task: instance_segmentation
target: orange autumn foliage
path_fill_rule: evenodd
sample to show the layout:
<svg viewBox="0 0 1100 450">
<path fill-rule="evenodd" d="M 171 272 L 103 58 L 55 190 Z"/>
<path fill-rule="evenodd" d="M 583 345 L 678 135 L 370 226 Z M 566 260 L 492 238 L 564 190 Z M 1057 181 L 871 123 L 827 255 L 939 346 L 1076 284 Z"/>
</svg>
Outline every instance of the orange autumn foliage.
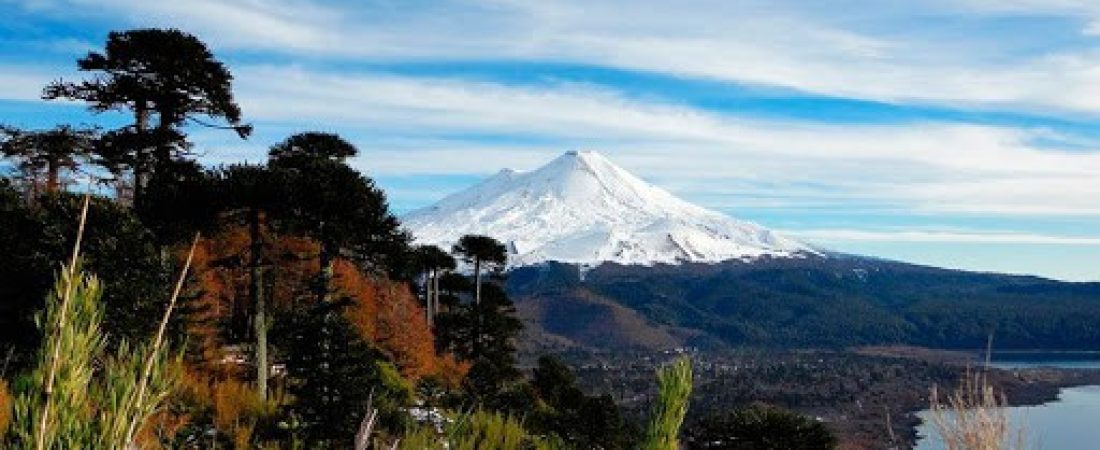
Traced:
<svg viewBox="0 0 1100 450">
<path fill-rule="evenodd" d="M 433 336 L 418 298 L 410 292 L 407 284 L 368 275 L 349 261 L 338 258 L 334 263 L 333 291 L 352 300 L 344 315 L 362 334 L 365 339 L 375 345 L 391 359 L 405 377 L 415 380 L 427 375 L 435 375 L 456 385 L 466 373 L 468 365 L 449 356 L 443 358 L 435 352 Z M 228 226 L 216 235 L 203 238 L 195 256 L 196 304 L 201 312 L 193 315 L 187 326 L 192 341 L 199 349 L 208 371 L 226 356 L 226 338 L 247 342 L 249 329 L 247 318 L 251 316 L 249 290 L 249 236 L 244 226 Z M 309 238 L 280 236 L 263 227 L 265 287 L 269 306 L 273 311 L 299 310 L 316 301 L 311 284 L 319 271 L 319 245 Z M 226 336 L 227 329 L 238 334 L 234 336 Z"/>
<path fill-rule="evenodd" d="M 0 380 L 0 435 L 6 432 L 12 417 L 13 399 L 9 390 L 7 382 L 4 380 Z"/>
<path fill-rule="evenodd" d="M 242 226 L 226 226 L 219 234 L 202 238 L 194 256 L 193 275 L 197 282 L 192 286 L 192 313 L 188 315 L 187 328 L 190 342 L 206 370 L 224 370 L 228 367 L 215 367 L 228 356 L 226 344 L 233 342 L 250 342 L 252 308 L 250 295 L 250 271 L 248 265 L 251 249 L 247 229 Z M 309 283 L 316 272 L 317 245 L 307 239 L 274 235 L 265 227 L 261 227 L 264 255 L 263 273 L 267 298 L 270 311 L 288 307 L 308 298 Z"/>
<path fill-rule="evenodd" d="M 337 291 L 353 300 L 350 307 L 345 310 L 345 317 L 363 333 L 365 338 L 374 343 L 392 360 L 404 376 L 415 380 L 425 375 L 437 373 L 438 368 L 438 358 L 435 352 L 433 336 L 426 322 L 425 311 L 419 304 L 419 300 L 410 293 L 407 285 L 382 278 L 367 277 L 351 263 L 343 260 L 337 260 L 334 266 L 334 284 Z"/>
</svg>

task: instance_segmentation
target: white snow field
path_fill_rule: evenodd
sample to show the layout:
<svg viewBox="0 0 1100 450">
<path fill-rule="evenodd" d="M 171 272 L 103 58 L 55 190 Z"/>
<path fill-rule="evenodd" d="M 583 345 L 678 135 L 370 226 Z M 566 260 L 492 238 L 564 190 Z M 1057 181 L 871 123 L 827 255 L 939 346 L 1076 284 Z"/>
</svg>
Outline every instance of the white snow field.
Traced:
<svg viewBox="0 0 1100 450">
<path fill-rule="evenodd" d="M 632 265 L 674 264 L 686 262 L 717 262 L 735 259 L 749 261 L 763 256 L 798 257 L 818 253 L 810 246 L 778 235 L 754 223 L 738 220 L 687 202 L 631 174 L 598 153 L 570 151 L 529 173 L 505 169 L 473 186 L 449 196 L 434 205 L 408 213 L 402 220 L 419 244 L 435 244 L 447 250 L 464 234 L 490 235 L 507 245 L 510 266 L 534 265 L 548 260 L 592 267 L 604 262 Z"/>
</svg>

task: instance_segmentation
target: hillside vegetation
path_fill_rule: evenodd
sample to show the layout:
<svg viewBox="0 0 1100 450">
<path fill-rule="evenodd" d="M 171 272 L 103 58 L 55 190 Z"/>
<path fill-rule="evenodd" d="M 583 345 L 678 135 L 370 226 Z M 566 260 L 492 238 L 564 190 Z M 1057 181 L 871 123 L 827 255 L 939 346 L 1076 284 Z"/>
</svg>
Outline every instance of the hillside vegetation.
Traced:
<svg viewBox="0 0 1100 450">
<path fill-rule="evenodd" d="M 907 344 L 941 348 L 981 349 L 993 333 L 998 349 L 1094 349 L 1100 344 L 1100 283 L 1068 283 L 1033 277 L 955 271 L 874 259 L 836 256 L 832 257 L 647 267 L 606 264 L 582 274 L 573 266 L 553 264 L 517 269 L 510 275 L 508 287 L 522 315 L 546 334 L 533 338 L 591 347 L 667 348 L 672 336 L 676 344 L 707 348 L 746 345 L 797 348 L 843 347 L 886 344 Z M 617 319 L 608 322 L 614 329 L 592 332 L 609 314 Z"/>
</svg>

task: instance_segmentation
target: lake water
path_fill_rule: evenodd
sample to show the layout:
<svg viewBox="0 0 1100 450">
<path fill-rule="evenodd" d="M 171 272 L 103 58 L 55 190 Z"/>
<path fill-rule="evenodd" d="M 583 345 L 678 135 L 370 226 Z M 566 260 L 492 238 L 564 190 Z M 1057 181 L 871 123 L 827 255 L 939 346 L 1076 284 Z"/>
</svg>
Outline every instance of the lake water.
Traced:
<svg viewBox="0 0 1100 450">
<path fill-rule="evenodd" d="M 1100 448 L 1100 386 L 1083 386 L 1063 389 L 1058 400 L 1039 406 L 1011 407 L 1009 415 L 1014 428 L 1024 430 L 1023 436 L 1029 449 L 1048 450 L 1091 450 Z M 1100 369 L 1100 358 L 1074 359 L 1049 355 L 1045 357 L 1035 357 L 1011 358 L 992 361 L 992 365 L 1008 369 L 1019 368 L 1052 367 L 1084 369 Z M 936 435 L 934 428 L 927 420 L 918 430 L 918 435 L 923 437 L 918 441 L 917 450 L 941 450 L 945 448 Z M 921 412 L 920 417 L 927 418 L 928 412 Z"/>
<path fill-rule="evenodd" d="M 1019 369 L 1049 367 L 1072 369 L 1100 369 L 1100 354 L 1094 353 L 1072 353 L 1068 354 L 1018 354 L 997 356 L 990 362 L 992 366 L 1003 369 Z"/>
</svg>

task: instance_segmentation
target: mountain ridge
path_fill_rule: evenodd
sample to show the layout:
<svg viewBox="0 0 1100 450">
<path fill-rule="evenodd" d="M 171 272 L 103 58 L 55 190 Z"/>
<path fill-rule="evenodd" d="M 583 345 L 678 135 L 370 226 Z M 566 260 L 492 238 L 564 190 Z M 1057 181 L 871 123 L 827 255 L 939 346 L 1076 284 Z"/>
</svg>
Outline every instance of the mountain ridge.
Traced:
<svg viewBox="0 0 1100 450">
<path fill-rule="evenodd" d="M 507 289 L 523 319 L 534 329 L 549 334 L 538 338 L 588 349 L 627 349 L 666 350 L 671 336 L 675 347 L 724 348 L 743 346 L 794 348 L 845 348 L 872 345 L 914 345 L 938 348 L 974 350 L 983 348 L 992 333 L 995 347 L 1002 350 L 1084 350 L 1100 346 L 1100 295 L 1100 282 L 1065 282 L 1034 276 L 973 272 L 870 258 L 772 258 L 749 262 L 731 261 L 714 264 L 689 264 L 646 267 L 605 264 L 583 273 L 575 266 L 553 263 L 514 269 L 509 275 Z M 592 311 L 619 309 L 631 309 L 632 321 L 610 321 Z M 593 339 L 591 329 L 604 329 L 604 334 Z M 529 340 L 523 344 L 528 347 L 539 344 Z M 665 341 L 655 341 L 653 336 L 665 336 Z"/>
</svg>

